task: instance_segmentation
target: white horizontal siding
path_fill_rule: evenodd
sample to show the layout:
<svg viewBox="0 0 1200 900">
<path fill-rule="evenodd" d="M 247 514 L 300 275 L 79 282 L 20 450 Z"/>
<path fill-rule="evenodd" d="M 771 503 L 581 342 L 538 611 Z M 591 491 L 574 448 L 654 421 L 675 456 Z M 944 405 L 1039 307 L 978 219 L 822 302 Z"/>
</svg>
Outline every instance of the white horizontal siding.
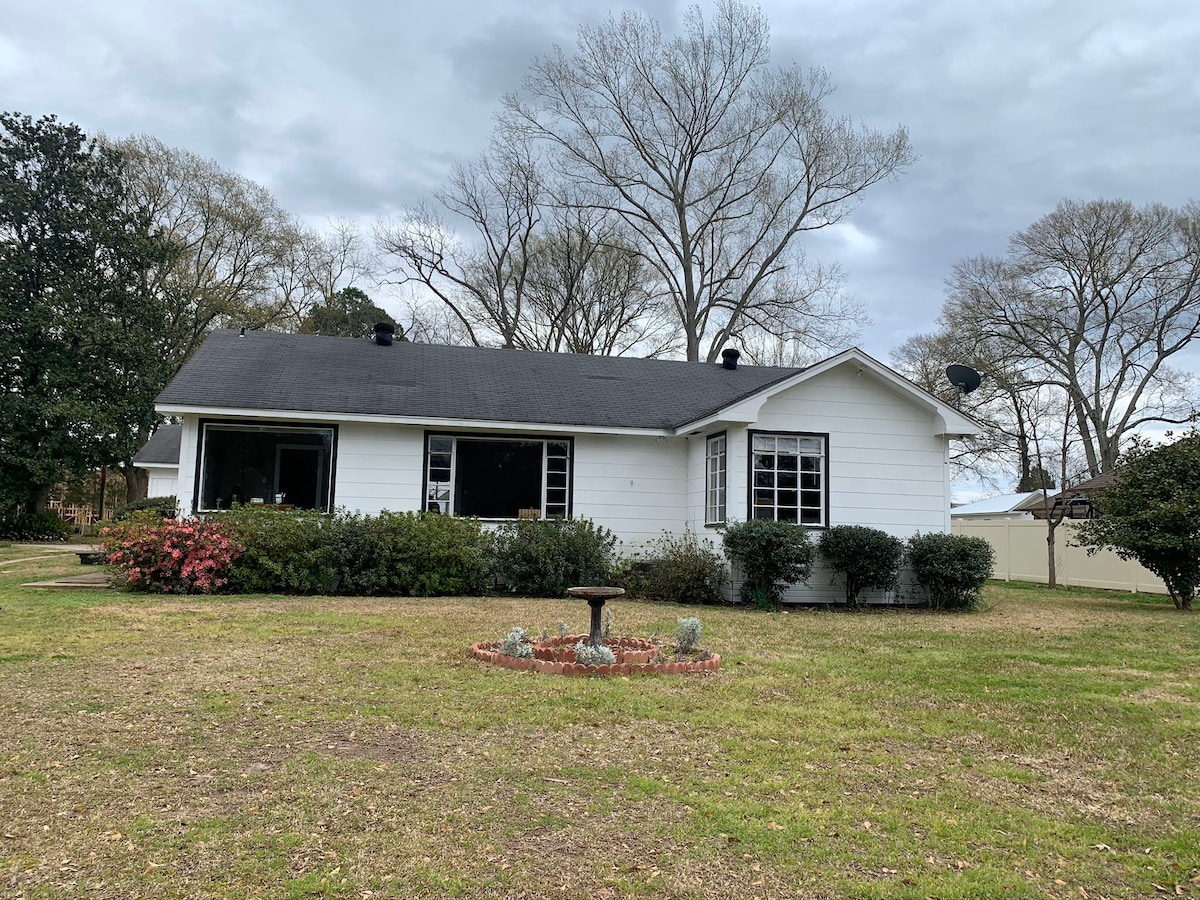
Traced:
<svg viewBox="0 0 1200 900">
<path fill-rule="evenodd" d="M 334 500 L 335 506 L 375 516 L 385 509 L 396 512 L 418 510 L 422 508 L 424 429 L 410 426 L 347 423 L 339 426 L 335 471 Z"/>
<path fill-rule="evenodd" d="M 945 441 L 934 433 L 938 425 L 933 414 L 867 372 L 860 375 L 856 364 L 840 366 L 765 401 L 753 425 L 728 427 L 729 473 L 729 521 L 743 521 L 748 515 L 749 430 L 828 434 L 827 454 L 830 525 L 862 525 L 878 528 L 904 540 L 914 534 L 948 530 L 949 498 Z M 844 603 L 844 589 L 840 581 L 819 564 L 806 585 L 793 586 L 785 595 L 785 602 Z M 864 602 L 912 602 L 918 599 L 910 579 L 903 578 L 896 592 L 865 592 Z M 742 580 L 735 572 L 730 595 L 736 596 Z M 703 466 L 703 455 L 691 455 L 690 466 Z M 820 538 L 820 529 L 810 531 L 814 543 Z"/>
<path fill-rule="evenodd" d="M 186 517 L 192 514 L 195 495 L 196 458 L 199 422 L 198 416 L 184 416 L 182 428 L 179 459 L 178 498 L 181 516 Z"/>
<path fill-rule="evenodd" d="M 178 496 L 179 486 L 178 467 L 156 467 L 152 468 L 147 466 L 149 475 L 147 497 L 161 497 Z"/>
<path fill-rule="evenodd" d="M 877 527 L 904 539 L 917 532 L 946 531 L 949 507 L 944 440 L 935 434 L 935 415 L 920 407 L 868 373 L 858 374 L 857 365 L 849 364 L 833 369 L 812 381 L 796 386 L 765 402 L 753 430 L 805 431 L 828 434 L 829 502 L 829 525 L 853 524 Z"/>
<path fill-rule="evenodd" d="M 575 441 L 573 514 L 580 518 L 588 518 L 618 534 L 626 553 L 660 536 L 663 530 L 681 534 L 688 521 L 688 462 L 690 442 L 684 438 L 661 439 L 649 437 L 596 435 L 579 435 Z"/>
</svg>

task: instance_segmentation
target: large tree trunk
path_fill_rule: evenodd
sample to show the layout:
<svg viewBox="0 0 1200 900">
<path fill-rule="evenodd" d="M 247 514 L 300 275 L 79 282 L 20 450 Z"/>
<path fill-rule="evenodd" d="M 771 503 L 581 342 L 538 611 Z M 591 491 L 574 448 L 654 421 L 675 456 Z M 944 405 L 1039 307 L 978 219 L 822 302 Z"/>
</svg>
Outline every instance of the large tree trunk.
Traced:
<svg viewBox="0 0 1200 900">
<path fill-rule="evenodd" d="M 148 489 L 149 473 L 144 469 L 134 467 L 131 462 L 125 461 L 122 465 L 122 473 L 124 477 L 126 486 L 126 504 L 132 503 L 138 500 L 145 499 L 148 495 Z"/>
<path fill-rule="evenodd" d="M 43 513 L 47 510 L 51 488 L 50 484 L 40 484 L 33 487 L 30 496 L 30 513 L 37 514 Z"/>
</svg>

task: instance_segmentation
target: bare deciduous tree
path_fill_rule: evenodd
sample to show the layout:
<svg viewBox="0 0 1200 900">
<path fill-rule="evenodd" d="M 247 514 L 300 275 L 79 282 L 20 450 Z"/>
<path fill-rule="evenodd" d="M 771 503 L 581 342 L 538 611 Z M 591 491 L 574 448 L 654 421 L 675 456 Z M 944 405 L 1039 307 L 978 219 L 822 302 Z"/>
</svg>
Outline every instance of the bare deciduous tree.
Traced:
<svg viewBox="0 0 1200 900">
<path fill-rule="evenodd" d="M 1019 492 L 1048 486 L 1046 472 L 1037 459 L 1036 445 L 1048 430 L 1055 432 L 1064 412 L 1052 413 L 1043 402 L 1031 403 L 1029 397 L 1047 382 L 1040 369 L 999 351 L 997 343 L 979 334 L 969 321 L 963 321 L 957 308 L 948 307 L 942 314 L 936 331 L 912 336 L 890 354 L 895 368 L 925 389 L 948 402 L 953 402 L 986 425 L 986 433 L 954 442 L 950 459 L 956 473 L 969 475 L 1004 489 L 1014 481 Z M 946 375 L 946 367 L 953 363 L 970 365 L 985 375 L 979 389 L 958 399 Z"/>
<path fill-rule="evenodd" d="M 696 6 L 685 13 L 681 36 L 667 41 L 653 20 L 630 12 L 596 27 L 581 27 L 574 56 L 560 51 L 534 64 L 522 94 L 505 97 L 505 126 L 552 149 L 559 174 L 570 181 L 592 207 L 619 214 L 636 235 L 635 246 L 665 285 L 683 334 L 688 359 L 714 361 L 729 338 L 757 329 L 783 338 L 822 343 L 830 314 L 852 323 L 862 316 L 854 303 L 829 304 L 830 277 L 809 275 L 798 241 L 805 233 L 840 222 L 870 186 L 898 172 L 914 159 L 904 129 L 885 134 L 832 115 L 823 104 L 833 88 L 824 70 L 769 67 L 769 28 L 760 11 L 731 0 L 722 0 L 709 24 Z M 812 307 L 822 301 L 821 316 Z"/>
<path fill-rule="evenodd" d="M 272 305 L 278 311 L 272 325 L 289 331 L 304 330 L 304 324 L 317 308 L 328 308 L 341 306 L 340 294 L 344 291 L 357 288 L 360 282 L 372 274 L 376 266 L 368 245 L 357 225 L 348 219 L 332 219 L 324 231 L 309 227 L 297 227 L 295 240 L 286 247 L 273 276 L 275 298 Z"/>
<path fill-rule="evenodd" d="M 344 218 L 330 220 L 324 232 L 309 228 L 304 231 L 304 269 L 305 279 L 323 302 L 329 303 L 344 289 L 359 287 L 359 282 L 371 275 L 377 266 L 368 242 L 355 222 Z"/>
<path fill-rule="evenodd" d="M 1130 202 L 1101 200 L 1087 203 L 1063 201 L 1056 210 L 1010 240 L 1010 252 L 1005 259 L 977 258 L 958 263 L 949 282 L 947 310 L 1039 383 L 1059 388 L 1067 398 L 1069 416 L 1091 477 L 1113 468 L 1123 438 L 1148 424 L 1192 422 L 1196 412 L 1190 375 L 1168 365 L 1200 332 L 1200 208 L 1193 203 L 1178 211 L 1154 203 L 1137 209 Z"/>
<path fill-rule="evenodd" d="M 447 221 L 432 205 L 423 204 L 410 211 L 398 222 L 380 223 L 375 234 L 380 250 L 393 261 L 398 284 L 422 286 L 440 300 L 461 324 L 471 343 L 481 347 L 495 342 L 504 347 L 518 347 L 525 302 L 526 262 L 541 217 L 544 188 L 534 159 L 523 144 L 494 141 L 490 152 L 471 163 L 454 167 L 447 185 L 435 194 L 435 201 L 454 218 Z M 474 243 L 462 239 L 454 230 L 459 222 L 473 231 Z"/>
<path fill-rule="evenodd" d="M 300 235 L 290 215 L 283 210 L 265 188 L 192 153 L 168 147 L 150 136 L 137 136 L 113 144 L 124 159 L 133 203 L 150 215 L 157 228 L 176 249 L 170 264 L 144 274 L 155 294 L 163 300 L 168 310 L 167 342 L 162 352 L 176 367 L 184 361 L 213 327 L 232 325 L 264 326 L 274 323 L 287 313 L 280 301 L 280 275 L 290 254 L 296 253 Z"/>
<path fill-rule="evenodd" d="M 529 248 L 527 292 L 528 315 L 523 325 L 525 344 L 542 350 L 588 354 L 619 355 L 634 352 L 643 357 L 659 356 L 672 350 L 677 340 L 654 279 L 640 255 L 633 251 L 626 240 L 613 230 L 612 223 L 590 210 L 570 207 L 551 210 L 548 216 L 550 229 Z"/>
<path fill-rule="evenodd" d="M 654 276 L 621 234 L 615 219 L 552 196 L 528 144 L 501 132 L 485 157 L 454 169 L 446 186 L 434 195 L 440 210 L 427 203 L 408 212 L 401 220 L 379 225 L 376 236 L 380 250 L 392 263 L 396 282 L 431 293 L 458 324 L 448 332 L 443 321 L 435 330 L 444 336 L 465 335 L 468 343 L 535 350 L 617 355 L 635 350 L 643 355 L 655 355 L 671 347 L 673 337 L 665 326 Z M 413 317 L 411 335 L 418 341 L 431 320 L 427 311 Z M 455 227 L 465 228 L 472 238 L 459 237 Z"/>
</svg>

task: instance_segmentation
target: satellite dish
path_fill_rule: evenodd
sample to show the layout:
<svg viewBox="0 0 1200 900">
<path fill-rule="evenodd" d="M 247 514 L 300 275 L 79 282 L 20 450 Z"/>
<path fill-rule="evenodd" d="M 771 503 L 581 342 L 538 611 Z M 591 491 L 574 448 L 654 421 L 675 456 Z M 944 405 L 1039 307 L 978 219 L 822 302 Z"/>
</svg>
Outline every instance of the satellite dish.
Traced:
<svg viewBox="0 0 1200 900">
<path fill-rule="evenodd" d="M 969 394 L 980 386 L 982 378 L 981 374 L 969 366 L 953 364 L 946 368 L 947 377 L 952 385 L 963 394 Z"/>
<path fill-rule="evenodd" d="M 961 399 L 963 395 L 971 393 L 981 385 L 982 376 L 978 371 L 968 366 L 957 364 L 952 364 L 946 368 L 946 376 L 956 390 L 956 406 Z"/>
</svg>

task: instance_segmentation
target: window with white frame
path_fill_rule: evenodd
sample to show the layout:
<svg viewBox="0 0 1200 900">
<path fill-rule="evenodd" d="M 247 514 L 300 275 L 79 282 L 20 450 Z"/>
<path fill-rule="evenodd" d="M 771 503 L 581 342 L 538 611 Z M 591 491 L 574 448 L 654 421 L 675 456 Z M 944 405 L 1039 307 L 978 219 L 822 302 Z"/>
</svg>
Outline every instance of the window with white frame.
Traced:
<svg viewBox="0 0 1200 900">
<path fill-rule="evenodd" d="M 727 442 L 725 432 L 708 437 L 706 444 L 706 502 L 705 521 L 709 524 L 722 523 L 726 521 Z"/>
<path fill-rule="evenodd" d="M 498 519 L 567 517 L 570 512 L 571 441 L 567 439 L 431 434 L 426 439 L 426 475 L 425 508 L 453 515 Z"/>
<path fill-rule="evenodd" d="M 751 433 L 751 482 L 750 497 L 752 518 L 771 519 L 818 527 L 826 525 L 827 469 L 826 449 L 827 438 L 821 435 L 788 433 Z"/>
</svg>

